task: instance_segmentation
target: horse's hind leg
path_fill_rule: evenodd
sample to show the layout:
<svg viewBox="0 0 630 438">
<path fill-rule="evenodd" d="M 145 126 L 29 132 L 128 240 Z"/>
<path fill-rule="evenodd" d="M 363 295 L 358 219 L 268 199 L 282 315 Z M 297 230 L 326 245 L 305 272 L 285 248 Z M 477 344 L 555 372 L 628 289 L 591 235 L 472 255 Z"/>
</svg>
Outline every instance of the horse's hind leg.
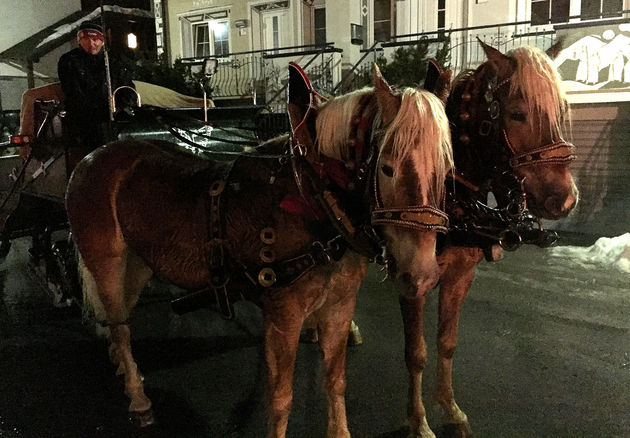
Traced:
<svg viewBox="0 0 630 438">
<path fill-rule="evenodd" d="M 455 401 L 452 380 L 452 368 L 453 358 L 457 342 L 457 335 L 458 323 L 461 307 L 474 278 L 475 268 L 483 256 L 480 250 L 468 248 L 454 248 L 446 250 L 450 259 L 441 278 L 439 302 L 438 345 L 437 380 L 437 400 L 444 409 L 443 432 L 443 437 L 471 438 L 472 434 L 466 414 L 462 412 Z"/>
<path fill-rule="evenodd" d="M 110 354 L 118 366 L 118 372 L 124 373 L 125 385 L 125 393 L 130 399 L 129 412 L 136 414 L 148 412 L 152 404 L 144 392 L 142 377 L 139 373 L 131 351 L 129 319 L 131 310 L 137 301 L 139 293 L 150 276 L 151 272 L 140 259 L 124 250 L 121 255 L 111 255 L 89 262 L 85 261 L 86 266 L 94 279 L 104 314 L 98 317 L 110 327 L 111 335 Z M 143 425 L 151 423 L 153 419 L 148 416 L 140 419 Z"/>
</svg>

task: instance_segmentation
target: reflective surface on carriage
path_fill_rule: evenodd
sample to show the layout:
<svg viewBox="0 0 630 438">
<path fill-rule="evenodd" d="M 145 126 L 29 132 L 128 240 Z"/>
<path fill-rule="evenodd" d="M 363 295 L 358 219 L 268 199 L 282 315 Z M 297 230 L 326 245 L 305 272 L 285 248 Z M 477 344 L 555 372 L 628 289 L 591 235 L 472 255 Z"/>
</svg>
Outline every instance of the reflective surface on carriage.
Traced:
<svg viewBox="0 0 630 438">
<path fill-rule="evenodd" d="M 155 401 L 158 423 L 139 433 L 124 419 L 128 402 L 115 378 L 103 344 L 82 324 L 79 310 L 75 307 L 60 309 L 50 306 L 50 296 L 33 281 L 28 271 L 28 239 L 17 239 L 0 268 L 0 360 L 0 436 L 11 438 L 108 437 L 255 438 L 265 435 L 265 369 L 262 354 L 261 316 L 256 306 L 237 303 L 237 321 L 226 322 L 216 313 L 202 309 L 177 317 L 165 302 L 174 292 L 155 282 L 134 315 L 134 352 L 143 363 L 148 395 Z M 630 287 L 626 276 L 611 268 L 579 266 L 566 259 L 551 258 L 548 250 L 525 246 L 496 263 L 482 263 L 463 311 L 456 364 L 459 400 L 466 405 L 475 436 L 487 438 L 578 437 L 630 437 L 630 394 L 627 390 L 630 374 Z M 406 371 L 402 357 L 403 337 L 396 292 L 390 282 L 380 283 L 381 274 L 371 268 L 359 294 L 355 319 L 363 331 L 364 345 L 349 349 L 347 402 L 350 431 L 355 438 L 405 438 Z M 319 353 L 316 345 L 300 344 L 296 366 L 295 401 L 288 429 L 288 437 L 315 438 L 326 436 L 325 401 L 320 382 Z M 426 316 L 429 353 L 425 383 L 425 396 L 430 425 L 439 432 L 439 407 L 433 400 L 437 292 L 429 291 Z M 529 266 L 526 277 L 521 270 L 523 265 Z"/>
</svg>

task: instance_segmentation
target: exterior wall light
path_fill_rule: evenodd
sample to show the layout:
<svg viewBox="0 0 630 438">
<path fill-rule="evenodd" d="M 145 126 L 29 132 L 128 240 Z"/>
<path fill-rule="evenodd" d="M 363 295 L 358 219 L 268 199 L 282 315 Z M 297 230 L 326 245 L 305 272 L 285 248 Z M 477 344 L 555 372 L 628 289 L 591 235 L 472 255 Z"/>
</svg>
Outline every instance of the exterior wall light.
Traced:
<svg viewBox="0 0 630 438">
<path fill-rule="evenodd" d="M 127 44 L 128 48 L 132 49 L 136 49 L 138 46 L 137 37 L 134 33 L 130 33 L 128 34 L 127 35 Z"/>
</svg>

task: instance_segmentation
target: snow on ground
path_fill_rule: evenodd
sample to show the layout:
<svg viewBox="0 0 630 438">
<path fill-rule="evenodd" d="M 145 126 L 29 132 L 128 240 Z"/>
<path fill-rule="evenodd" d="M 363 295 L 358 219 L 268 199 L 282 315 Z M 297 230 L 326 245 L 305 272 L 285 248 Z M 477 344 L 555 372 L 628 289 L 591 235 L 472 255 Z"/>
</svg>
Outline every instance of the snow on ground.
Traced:
<svg viewBox="0 0 630 438">
<path fill-rule="evenodd" d="M 549 249 L 549 255 L 553 257 L 557 257 L 569 259 L 578 264 L 588 266 L 597 266 L 614 267 L 620 271 L 630 273 L 630 233 L 626 233 L 620 236 L 609 238 L 605 237 L 599 238 L 591 247 L 567 246 L 560 246 Z"/>
</svg>

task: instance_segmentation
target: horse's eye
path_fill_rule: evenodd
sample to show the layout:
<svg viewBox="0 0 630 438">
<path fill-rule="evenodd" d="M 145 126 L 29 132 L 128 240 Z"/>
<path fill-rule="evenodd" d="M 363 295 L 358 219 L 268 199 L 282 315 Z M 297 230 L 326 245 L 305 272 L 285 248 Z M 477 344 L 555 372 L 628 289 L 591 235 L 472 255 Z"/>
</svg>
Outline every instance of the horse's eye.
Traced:
<svg viewBox="0 0 630 438">
<path fill-rule="evenodd" d="M 524 113 L 519 111 L 515 111 L 510 113 L 510 118 L 515 121 L 517 121 L 524 122 L 526 119 L 526 117 Z"/>
<path fill-rule="evenodd" d="M 394 173 L 394 171 L 392 167 L 388 165 L 383 165 L 381 168 L 382 172 L 388 177 L 393 177 Z"/>
</svg>

